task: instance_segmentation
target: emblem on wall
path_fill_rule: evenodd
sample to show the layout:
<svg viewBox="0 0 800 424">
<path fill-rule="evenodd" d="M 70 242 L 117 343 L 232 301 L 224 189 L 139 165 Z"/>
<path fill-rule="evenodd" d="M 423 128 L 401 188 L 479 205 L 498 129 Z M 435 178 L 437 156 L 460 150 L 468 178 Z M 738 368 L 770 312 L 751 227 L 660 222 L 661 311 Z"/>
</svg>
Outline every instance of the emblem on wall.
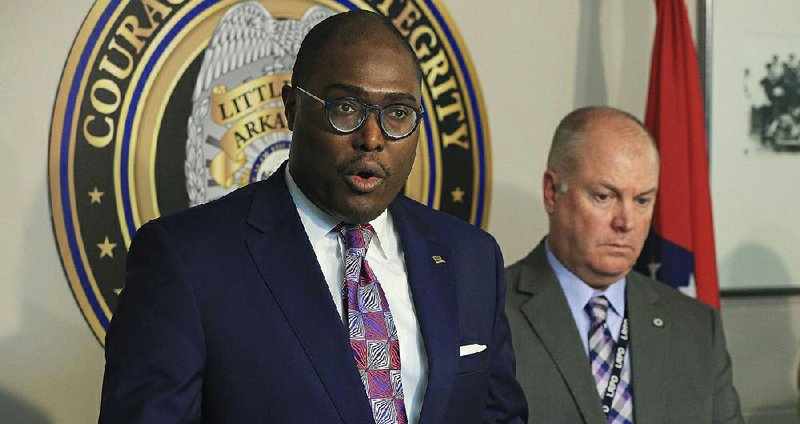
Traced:
<svg viewBox="0 0 800 424">
<path fill-rule="evenodd" d="M 334 13 L 357 8 L 370 10 L 388 17 L 412 45 L 423 70 L 423 105 L 427 112 L 421 128 L 417 157 L 404 191 L 409 197 L 485 228 L 487 221 L 490 179 L 488 130 L 480 89 L 462 41 L 439 1 L 429 0 L 312 1 L 308 0 L 139 0 L 135 1 L 96 1 L 76 38 L 62 76 L 52 118 L 49 160 L 49 184 L 54 230 L 67 279 L 91 329 L 102 344 L 123 284 L 125 254 L 136 229 L 150 219 L 215 199 L 247 184 L 267 178 L 288 156 L 291 134 L 287 127 L 280 97 L 281 86 L 290 81 L 293 64 L 303 36 L 317 23 Z"/>
</svg>

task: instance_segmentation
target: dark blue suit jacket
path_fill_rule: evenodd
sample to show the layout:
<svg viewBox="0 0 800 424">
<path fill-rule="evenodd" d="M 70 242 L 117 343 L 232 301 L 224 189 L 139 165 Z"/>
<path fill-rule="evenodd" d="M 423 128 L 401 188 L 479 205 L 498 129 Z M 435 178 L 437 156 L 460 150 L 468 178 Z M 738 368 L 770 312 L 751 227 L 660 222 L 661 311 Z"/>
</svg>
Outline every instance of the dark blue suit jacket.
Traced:
<svg viewBox="0 0 800 424">
<path fill-rule="evenodd" d="M 349 348 L 348 337 L 287 188 L 282 166 L 269 180 L 245 187 L 216 201 L 147 223 L 135 235 L 127 260 L 126 285 L 108 331 L 100 422 L 111 423 L 372 423 L 371 411 Z M 524 396 L 516 380 L 514 358 L 504 306 L 503 261 L 497 245 L 490 235 L 464 222 L 400 196 L 389 207 L 403 246 L 411 291 L 428 358 L 429 374 L 419 424 L 498 422 L 524 422 L 527 411 Z M 486 344 L 485 352 L 459 357 L 459 345 Z M 431 257 L 440 256 L 445 262 L 439 264 Z"/>
</svg>

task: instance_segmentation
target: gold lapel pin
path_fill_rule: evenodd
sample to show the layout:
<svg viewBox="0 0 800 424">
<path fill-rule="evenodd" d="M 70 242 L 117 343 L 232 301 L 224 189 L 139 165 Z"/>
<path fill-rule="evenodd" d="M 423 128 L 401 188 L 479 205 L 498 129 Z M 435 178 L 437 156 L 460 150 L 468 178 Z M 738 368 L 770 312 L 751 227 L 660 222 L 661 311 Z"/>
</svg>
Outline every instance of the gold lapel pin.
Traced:
<svg viewBox="0 0 800 424">
<path fill-rule="evenodd" d="M 435 255 L 431 257 L 432 258 L 436 264 L 440 264 L 445 263 L 445 261 L 441 256 Z"/>
<path fill-rule="evenodd" d="M 664 327 L 665 324 L 662 318 L 656 317 L 657 318 L 653 318 L 652 323 L 654 327 L 660 328 Z"/>
</svg>

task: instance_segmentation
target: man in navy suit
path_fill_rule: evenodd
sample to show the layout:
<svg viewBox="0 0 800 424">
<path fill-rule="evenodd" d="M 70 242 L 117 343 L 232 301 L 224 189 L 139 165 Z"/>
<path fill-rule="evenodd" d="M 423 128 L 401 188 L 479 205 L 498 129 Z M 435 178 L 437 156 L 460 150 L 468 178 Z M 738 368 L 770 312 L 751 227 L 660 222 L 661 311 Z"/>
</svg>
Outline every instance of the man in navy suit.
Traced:
<svg viewBox="0 0 800 424">
<path fill-rule="evenodd" d="M 99 421 L 113 423 L 197 422 L 286 423 L 523 423 L 528 415 L 524 396 L 517 382 L 509 329 L 504 310 L 503 261 L 495 239 L 477 228 L 399 195 L 414 161 L 421 116 L 421 74 L 412 50 L 390 23 L 372 12 L 355 11 L 333 16 L 312 29 L 301 45 L 291 83 L 282 92 L 288 124 L 293 133 L 289 160 L 266 181 L 252 184 L 216 201 L 147 223 L 135 235 L 127 259 L 126 284 L 106 338 L 106 368 Z M 380 303 L 392 311 L 385 324 L 399 345 L 397 379 L 391 381 L 391 414 L 372 398 L 371 356 L 366 365 L 352 346 L 353 329 L 344 280 L 351 268 L 341 263 L 352 254 L 338 233 L 345 224 L 366 224 L 371 238 L 365 259 L 382 288 Z"/>
</svg>

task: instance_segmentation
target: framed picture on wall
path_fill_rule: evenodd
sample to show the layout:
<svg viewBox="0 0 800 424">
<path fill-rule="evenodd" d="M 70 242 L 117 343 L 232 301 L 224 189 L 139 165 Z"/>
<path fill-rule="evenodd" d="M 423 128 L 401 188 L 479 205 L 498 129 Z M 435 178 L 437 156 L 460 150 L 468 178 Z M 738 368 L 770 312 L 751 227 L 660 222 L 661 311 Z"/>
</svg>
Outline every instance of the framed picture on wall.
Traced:
<svg viewBox="0 0 800 424">
<path fill-rule="evenodd" d="M 800 27 L 797 23 L 800 15 L 800 3 L 792 0 L 768 0 L 735 2 L 705 0 L 703 20 L 705 28 L 706 102 L 710 150 L 710 173 L 720 287 L 724 295 L 800 293 Z"/>
</svg>

